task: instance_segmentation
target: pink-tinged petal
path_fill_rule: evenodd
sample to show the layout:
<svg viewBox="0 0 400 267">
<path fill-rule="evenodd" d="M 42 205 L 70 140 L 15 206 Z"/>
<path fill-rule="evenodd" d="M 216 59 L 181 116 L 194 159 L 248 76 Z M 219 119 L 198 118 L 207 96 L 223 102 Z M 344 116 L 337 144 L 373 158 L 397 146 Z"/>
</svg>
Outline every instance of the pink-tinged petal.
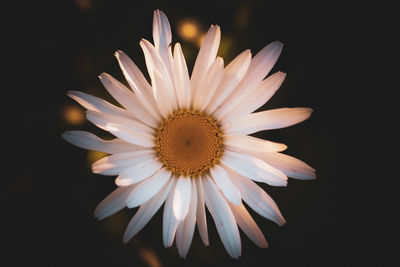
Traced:
<svg viewBox="0 0 400 267">
<path fill-rule="evenodd" d="M 197 191 L 196 187 L 196 183 L 194 180 L 198 178 L 189 178 L 193 181 L 191 183 L 192 187 L 191 191 L 192 191 L 189 209 L 188 213 L 184 220 L 179 225 L 177 229 L 176 236 L 176 243 L 178 251 L 179 256 L 185 258 L 189 250 L 193 237 L 195 228 L 196 220 L 197 196 L 196 191 Z"/>
<path fill-rule="evenodd" d="M 94 217 L 95 217 L 99 220 L 101 220 L 114 214 L 124 208 L 126 205 L 125 201 L 128 196 L 133 189 L 134 189 L 136 185 L 132 185 L 132 186 L 123 187 L 119 187 L 110 194 L 102 201 L 99 203 L 94 212 Z"/>
<path fill-rule="evenodd" d="M 137 183 L 151 176 L 158 170 L 162 167 L 162 163 L 156 159 L 150 159 L 143 162 L 141 162 L 129 168 L 128 168 L 119 175 L 116 179 L 115 183 L 119 186 L 126 186 Z"/>
<path fill-rule="evenodd" d="M 71 90 L 73 91 L 68 91 L 67 95 L 76 101 L 81 105 L 88 110 L 93 111 L 99 112 L 115 116 L 128 118 L 132 118 L 132 115 L 127 111 L 123 109 L 113 105 L 110 103 L 100 98 L 79 91 L 75 91 Z"/>
<path fill-rule="evenodd" d="M 240 205 L 241 203 L 241 197 L 239 192 L 235 185 L 233 184 L 224 168 L 218 165 L 215 165 L 214 167 L 210 169 L 211 175 L 215 183 L 224 195 L 226 199 L 236 205 Z"/>
<path fill-rule="evenodd" d="M 179 108 L 184 109 L 189 109 L 191 102 L 191 93 L 190 80 L 186 63 L 180 44 L 176 43 L 174 50 L 174 81 L 175 87 L 178 103 Z"/>
<path fill-rule="evenodd" d="M 231 257 L 237 259 L 241 254 L 241 244 L 239 231 L 235 219 L 227 202 L 224 198 L 219 191 L 217 187 L 214 183 L 209 177 L 205 176 L 202 180 L 204 186 L 205 196 L 205 202 L 213 218 L 218 232 L 222 242 L 226 250 Z"/>
<path fill-rule="evenodd" d="M 316 177 L 315 169 L 310 166 L 304 162 L 298 159 L 291 156 L 280 153 L 268 152 L 253 152 L 249 154 L 262 160 L 266 162 L 277 169 L 278 169 L 284 173 L 289 177 L 302 180 L 306 180 L 315 179 Z"/>
<path fill-rule="evenodd" d="M 188 177 L 181 176 L 178 180 L 175 189 L 173 200 L 173 213 L 175 217 L 178 221 L 183 221 L 186 216 L 188 212 L 191 196 L 192 192 L 191 191 L 191 179 Z"/>
<path fill-rule="evenodd" d="M 159 209 L 166 199 L 172 185 L 173 179 L 170 180 L 159 193 L 152 198 L 152 199 L 141 206 L 140 207 L 128 225 L 123 237 L 123 242 L 126 243 L 142 229 L 154 215 Z"/>
<path fill-rule="evenodd" d="M 198 177 L 198 178 L 194 180 L 196 181 L 197 185 L 198 201 L 196 219 L 197 227 L 201 238 L 205 246 L 209 245 L 208 233 L 207 226 L 206 214 L 204 200 L 204 190 L 202 182 L 202 178 Z"/>
<path fill-rule="evenodd" d="M 143 107 L 147 109 L 148 112 L 156 119 L 162 119 L 159 112 L 152 92 L 152 88 L 142 73 L 132 60 L 122 51 L 118 50 L 115 54 L 116 57 L 123 72 L 125 77 L 131 88 L 139 98 L 141 102 Z"/>
<path fill-rule="evenodd" d="M 235 98 L 229 103 L 227 103 L 222 106 L 215 112 L 214 116 L 218 118 L 222 121 L 222 124 L 227 124 L 232 121 L 239 119 L 253 112 L 264 105 L 274 94 L 279 88 L 283 82 L 286 76 L 286 74 L 282 72 L 277 72 L 267 78 L 256 86 L 251 89 L 245 91 L 246 95 L 245 95 L 240 98 Z M 243 105 L 244 98 L 246 101 L 246 105 Z"/>
<path fill-rule="evenodd" d="M 84 131 L 74 130 L 76 131 L 67 131 L 62 134 L 62 138 L 68 142 L 72 144 L 81 148 L 91 150 L 98 151 L 110 154 L 115 154 L 120 153 L 131 152 L 144 149 L 142 148 L 144 147 L 136 145 L 127 143 L 121 139 L 117 138 L 110 140 L 104 140 L 91 133 Z"/>
<path fill-rule="evenodd" d="M 104 157 L 97 161 L 92 164 L 92 171 L 95 173 L 105 175 L 118 175 L 128 168 L 139 163 L 156 157 L 155 151 L 151 150 L 140 150 L 138 151 L 116 154 Z"/>
<path fill-rule="evenodd" d="M 281 226 L 286 223 L 286 222 L 279 209 L 277 205 L 274 201 L 264 190 L 251 180 L 246 178 L 231 170 L 228 170 L 231 178 L 232 176 L 232 180 L 240 191 L 242 199 L 256 212 L 262 216 L 276 223 Z"/>
<path fill-rule="evenodd" d="M 227 148 L 227 150 L 240 153 L 246 153 L 250 151 L 261 152 L 276 152 L 285 150 L 288 147 L 284 144 L 278 143 L 265 140 L 250 136 L 244 135 L 224 135 L 224 144 Z"/>
<path fill-rule="evenodd" d="M 164 205 L 163 216 L 163 243 L 164 247 L 168 247 L 172 246 L 174 239 L 177 227 L 180 222 L 175 217 L 173 213 L 173 199 L 177 177 L 173 177 L 173 183 L 167 198 Z"/>
<path fill-rule="evenodd" d="M 128 208 L 133 208 L 139 206 L 148 201 L 162 189 L 164 185 L 168 182 L 171 176 L 171 172 L 166 168 L 162 168 L 156 172 L 153 176 L 145 180 L 138 185 L 131 193 L 127 198 L 126 203 Z"/>
<path fill-rule="evenodd" d="M 215 91 L 220 83 L 224 70 L 224 66 L 223 59 L 218 56 L 210 67 L 204 80 L 199 86 L 196 91 L 196 95 L 194 96 L 193 103 L 193 109 L 203 111 L 206 107 L 214 95 Z"/>
<path fill-rule="evenodd" d="M 267 248 L 268 244 L 262 232 L 247 210 L 244 206 L 243 204 L 238 206 L 230 203 L 230 207 L 238 225 L 240 228 L 249 238 L 251 240 L 258 246 L 262 248 Z"/>
<path fill-rule="evenodd" d="M 240 82 L 246 73 L 251 60 L 251 53 L 249 49 L 247 49 L 237 56 L 236 58 L 232 60 L 224 70 L 222 79 L 218 87 L 214 96 L 211 100 L 209 104 L 206 108 L 207 113 L 211 114 L 221 105 L 222 105 L 229 96 Z"/>
<path fill-rule="evenodd" d="M 301 122 L 309 118 L 313 110 L 310 108 L 279 108 L 250 114 L 245 116 L 241 119 L 236 120 L 229 124 L 223 127 L 226 134 L 249 134 L 265 130 L 269 130 L 283 128 L 291 126 Z"/>
<path fill-rule="evenodd" d="M 158 126 L 158 121 L 151 116 L 147 109 L 143 108 L 142 104 L 139 98 L 131 90 L 126 87 L 121 83 L 110 75 L 106 73 L 102 73 L 99 78 L 103 85 L 112 96 L 123 106 L 131 113 L 134 118 L 154 128 Z"/>
<path fill-rule="evenodd" d="M 266 183 L 273 186 L 287 186 L 287 179 L 286 175 L 282 172 L 274 168 L 263 161 L 257 158 L 247 155 L 229 151 L 225 151 L 223 156 L 220 160 L 223 164 L 227 166 L 233 170 L 246 177 L 255 181 Z"/>
<path fill-rule="evenodd" d="M 197 57 L 194 66 L 191 78 L 192 100 L 193 100 L 197 90 L 201 84 L 205 77 L 209 68 L 215 60 L 219 46 L 221 35 L 219 26 L 214 26 L 212 25 L 205 36 Z"/>
</svg>

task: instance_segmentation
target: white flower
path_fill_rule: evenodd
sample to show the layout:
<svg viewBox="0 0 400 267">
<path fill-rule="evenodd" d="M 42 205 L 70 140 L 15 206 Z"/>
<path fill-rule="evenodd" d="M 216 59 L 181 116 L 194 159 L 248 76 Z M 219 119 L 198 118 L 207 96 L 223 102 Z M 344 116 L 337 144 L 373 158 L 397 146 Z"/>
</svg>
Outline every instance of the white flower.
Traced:
<svg viewBox="0 0 400 267">
<path fill-rule="evenodd" d="M 257 245 L 264 248 L 268 246 L 266 239 L 244 206 L 242 200 L 258 214 L 280 225 L 284 224 L 285 220 L 274 201 L 256 182 L 265 183 L 274 186 L 287 186 L 287 176 L 299 179 L 315 179 L 315 170 L 303 162 L 280 152 L 286 149 L 286 145 L 248 136 L 255 132 L 286 127 L 299 123 L 308 118 L 313 110 L 309 108 L 283 108 L 252 113 L 272 97 L 284 80 L 286 74 L 277 72 L 264 79 L 274 65 L 282 50 L 280 41 L 269 44 L 253 57 L 249 50 L 244 51 L 225 67 L 222 58 L 216 56 L 220 41 L 220 27 L 212 25 L 205 37 L 197 58 L 190 78 L 180 44 L 175 44 L 173 54 L 171 50 L 171 31 L 167 16 L 157 9 L 154 13 L 153 28 L 154 45 L 145 39 L 140 40 L 151 81 L 151 86 L 138 68 L 124 52 L 117 51 L 116 56 L 131 90 L 105 72 L 99 78 L 107 90 L 125 109 L 117 107 L 99 98 L 77 91 L 71 91 L 67 94 L 87 109 L 87 120 L 117 137 L 110 141 L 103 140 L 90 133 L 82 131 L 70 131 L 63 134 L 64 139 L 78 147 L 112 154 L 99 160 L 92 165 L 94 173 L 105 175 L 118 175 L 115 181 L 118 188 L 99 204 L 95 211 L 95 217 L 103 219 L 126 207 L 130 208 L 139 207 L 126 229 L 122 242 L 127 242 L 141 230 L 164 203 L 163 218 L 163 242 L 166 248 L 171 246 L 175 238 L 179 255 L 185 258 L 188 252 L 196 224 L 204 244 L 209 245 L 205 205 L 213 217 L 219 235 L 230 257 L 237 258 L 241 255 L 241 244 L 239 228 Z"/>
</svg>

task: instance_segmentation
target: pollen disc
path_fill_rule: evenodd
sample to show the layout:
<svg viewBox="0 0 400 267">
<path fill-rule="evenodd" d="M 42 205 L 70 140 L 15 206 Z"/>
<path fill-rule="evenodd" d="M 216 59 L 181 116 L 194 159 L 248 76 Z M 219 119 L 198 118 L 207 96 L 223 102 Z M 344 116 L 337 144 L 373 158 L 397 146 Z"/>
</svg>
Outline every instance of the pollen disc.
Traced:
<svg viewBox="0 0 400 267">
<path fill-rule="evenodd" d="M 155 141 L 159 159 L 173 173 L 177 175 L 182 175 L 195 177 L 203 173 L 208 170 L 218 162 L 223 150 L 222 133 L 216 121 L 211 117 L 201 112 L 189 110 L 181 110 L 176 112 L 162 122 L 157 129 Z"/>
</svg>

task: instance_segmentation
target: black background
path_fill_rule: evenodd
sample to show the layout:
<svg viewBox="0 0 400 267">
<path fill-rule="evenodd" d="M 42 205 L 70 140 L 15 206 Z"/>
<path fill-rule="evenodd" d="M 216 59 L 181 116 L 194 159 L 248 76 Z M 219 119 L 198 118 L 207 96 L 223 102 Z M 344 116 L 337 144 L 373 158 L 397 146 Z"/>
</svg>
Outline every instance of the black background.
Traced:
<svg viewBox="0 0 400 267">
<path fill-rule="evenodd" d="M 2 218 L 1 223 L 3 247 L 1 261 L 10 261 L 6 266 L 34 264 L 41 266 L 160 266 L 219 266 L 227 264 L 231 266 L 385 266 L 397 265 L 391 259 L 399 245 L 390 245 L 394 237 L 392 216 L 399 210 L 391 207 L 397 198 L 388 192 L 399 176 L 394 171 L 397 159 L 388 152 L 393 150 L 395 136 L 389 127 L 397 122 L 392 94 L 398 86 L 388 84 L 390 65 L 380 60 L 392 61 L 390 37 L 396 35 L 391 8 L 383 3 L 322 1 L 117 1 L 94 0 L 90 1 L 21 1 L 3 26 L 11 36 L 5 38 L 13 46 L 2 53 L 12 57 L 7 77 L 12 82 L 3 89 L 3 130 L 5 134 L 3 155 L 11 161 L 2 167 L 6 170 L 1 185 Z M 106 71 L 122 81 L 122 74 L 113 55 L 117 49 L 124 50 L 145 73 L 144 59 L 138 44 L 141 38 L 152 39 L 152 12 L 159 7 L 169 17 L 173 32 L 173 41 L 182 43 L 189 67 L 192 68 L 197 47 L 179 38 L 176 27 L 183 18 L 196 18 L 205 31 L 211 23 L 221 25 L 222 40 L 230 44 L 223 54 L 226 64 L 236 55 L 249 47 L 254 54 L 270 42 L 278 40 L 285 44 L 284 50 L 273 71 L 283 71 L 289 74 L 278 92 L 262 109 L 285 107 L 312 107 L 315 111 L 309 120 L 299 125 L 257 135 L 288 144 L 287 153 L 303 160 L 317 169 L 317 181 L 290 180 L 287 188 L 263 187 L 276 201 L 288 222 L 281 228 L 253 213 L 254 217 L 270 244 L 268 249 L 259 249 L 242 234 L 242 257 L 238 260 L 230 259 L 220 241 L 212 220 L 208 219 L 211 246 L 204 247 L 196 230 L 193 242 L 186 260 L 178 258 L 175 246 L 165 249 L 162 245 L 162 220 L 160 211 L 141 232 L 127 245 L 122 244 L 122 235 L 134 210 L 124 210 L 102 221 L 92 218 L 94 206 L 115 188 L 112 178 L 92 174 L 85 150 L 74 147 L 61 139 L 61 132 L 78 129 L 101 133 L 87 122 L 78 126 L 69 124 L 62 116 L 65 107 L 76 104 L 65 95 L 68 90 L 81 90 L 111 100 L 96 77 Z"/>
</svg>

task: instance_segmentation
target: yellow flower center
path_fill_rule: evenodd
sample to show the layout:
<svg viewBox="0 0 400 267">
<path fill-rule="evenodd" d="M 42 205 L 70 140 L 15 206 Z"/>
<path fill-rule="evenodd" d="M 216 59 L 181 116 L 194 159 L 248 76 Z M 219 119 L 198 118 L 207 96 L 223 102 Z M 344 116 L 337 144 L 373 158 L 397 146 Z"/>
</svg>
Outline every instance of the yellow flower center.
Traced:
<svg viewBox="0 0 400 267">
<path fill-rule="evenodd" d="M 190 110 L 179 110 L 163 121 L 157 129 L 155 140 L 156 145 L 155 148 L 158 153 L 158 157 L 163 164 L 174 174 L 195 177 L 202 174 L 207 171 L 213 166 L 218 163 L 220 157 L 223 151 L 222 132 L 216 121 L 211 117 L 201 112 Z"/>
</svg>

